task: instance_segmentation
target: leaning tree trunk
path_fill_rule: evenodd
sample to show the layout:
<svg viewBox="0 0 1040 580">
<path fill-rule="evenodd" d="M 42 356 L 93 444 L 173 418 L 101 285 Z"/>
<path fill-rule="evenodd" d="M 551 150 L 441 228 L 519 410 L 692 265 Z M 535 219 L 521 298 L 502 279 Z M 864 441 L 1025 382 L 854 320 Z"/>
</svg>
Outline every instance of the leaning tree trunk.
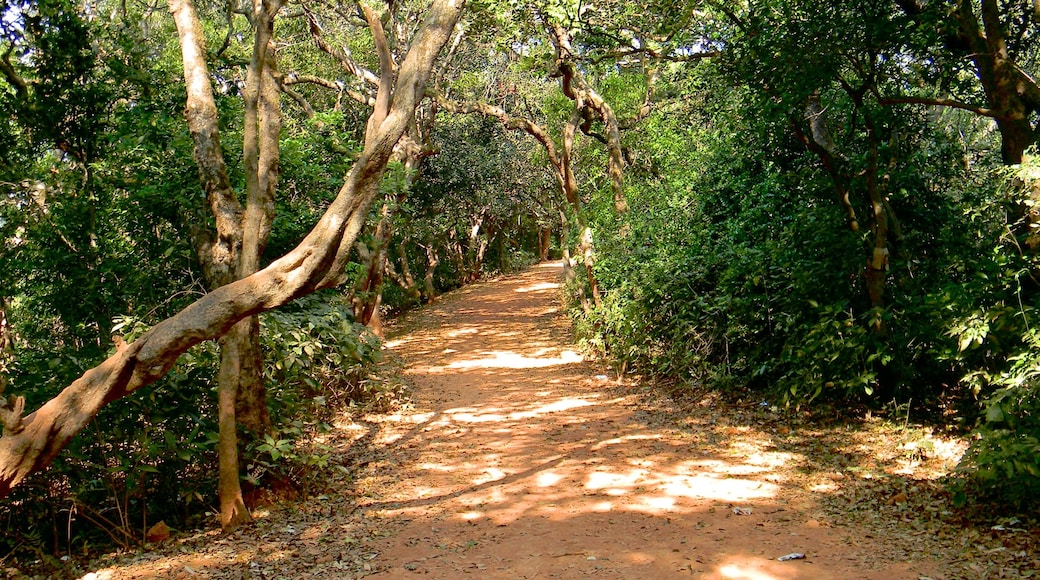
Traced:
<svg viewBox="0 0 1040 580">
<path fill-rule="evenodd" d="M 456 25 L 464 4 L 461 0 L 434 0 L 424 23 L 411 42 L 394 85 L 380 84 L 379 93 L 392 94 L 385 108 L 375 111 L 363 148 L 339 192 L 317 224 L 296 248 L 256 273 L 213 290 L 173 316 L 158 323 L 131 344 L 120 346 L 112 356 L 91 369 L 31 414 L 21 417 L 25 398 L 9 398 L 0 410 L 3 434 L 0 438 L 0 497 L 5 496 L 31 473 L 45 468 L 96 415 L 108 403 L 127 396 L 164 376 L 186 350 L 197 344 L 220 337 L 243 318 L 276 308 L 318 289 L 336 286 L 344 281 L 344 269 L 350 258 L 350 250 L 363 224 L 396 143 L 404 133 L 423 93 L 435 60 Z M 189 82 L 189 92 L 200 89 Z M 173 7 L 184 0 L 170 0 Z"/>
</svg>

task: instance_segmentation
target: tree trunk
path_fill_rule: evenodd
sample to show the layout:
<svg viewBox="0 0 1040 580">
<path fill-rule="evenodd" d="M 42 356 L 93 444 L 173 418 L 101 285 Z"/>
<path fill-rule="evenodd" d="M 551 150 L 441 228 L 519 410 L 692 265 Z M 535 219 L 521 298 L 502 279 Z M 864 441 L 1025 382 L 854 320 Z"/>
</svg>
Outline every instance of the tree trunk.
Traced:
<svg viewBox="0 0 1040 580">
<path fill-rule="evenodd" d="M 397 271 L 394 258 L 388 255 L 385 265 L 385 275 L 406 292 L 409 298 L 417 303 L 421 302 L 422 297 L 422 293 L 417 284 L 412 273 L 407 254 L 408 239 L 401 239 L 396 246 L 396 259 L 400 264 L 401 273 Z"/>
<path fill-rule="evenodd" d="M 480 279 L 483 262 L 488 246 L 489 240 L 492 234 L 490 227 L 486 230 L 486 234 L 481 237 L 480 232 L 486 218 L 481 214 L 470 227 L 465 256 L 465 281 L 469 284 Z"/>
<path fill-rule="evenodd" d="M 391 212 L 389 201 L 383 206 L 381 218 L 373 235 L 373 247 L 365 249 L 363 257 L 366 273 L 355 290 L 354 303 L 354 310 L 355 320 L 362 325 L 369 326 L 375 333 L 377 329 L 371 324 L 373 320 L 378 320 L 378 310 L 381 303 L 381 294 L 386 261 L 392 230 L 390 219 Z"/>
<path fill-rule="evenodd" d="M 246 105 L 243 141 L 243 155 L 246 167 L 246 188 L 247 204 L 242 218 L 243 243 L 237 271 L 237 278 L 247 277 L 260 269 L 262 254 L 269 238 L 274 218 L 280 159 L 279 143 L 282 125 L 280 94 L 276 77 L 278 73 L 274 42 L 274 19 L 281 6 L 281 0 L 254 0 L 257 32 L 244 95 Z M 241 375 L 237 381 L 236 410 L 237 420 L 251 436 L 257 437 L 270 432 L 270 419 L 266 403 L 266 391 L 262 375 L 263 367 L 259 319 L 255 317 L 249 322 L 248 333 L 236 347 L 243 359 L 239 367 Z"/>
<path fill-rule="evenodd" d="M 427 258 L 426 271 L 424 277 L 424 282 L 425 296 L 428 303 L 434 302 L 436 298 L 436 290 L 434 284 L 435 271 L 440 262 L 439 255 L 434 241 L 431 239 L 426 244 L 425 249 Z"/>
<path fill-rule="evenodd" d="M 859 225 L 855 210 L 852 204 L 848 160 L 840 151 L 831 136 L 824 115 L 825 110 L 820 100 L 819 91 L 810 94 L 806 104 L 806 119 L 809 131 L 803 131 L 798 121 L 792 117 L 791 124 L 797 138 L 811 151 L 815 153 L 829 175 L 839 201 L 846 215 L 846 223 L 851 231 L 859 231 Z"/>
<path fill-rule="evenodd" d="M 121 345 L 111 357 L 87 372 L 30 415 L 21 418 L 19 404 L 9 402 L 0 411 L 4 434 L 0 439 L 0 497 L 5 496 L 29 474 L 46 467 L 106 404 L 126 396 L 164 376 L 186 350 L 201 342 L 221 337 L 243 318 L 275 308 L 314 291 L 342 283 L 351 248 L 363 224 L 396 143 L 405 132 L 418 103 L 422 97 L 435 59 L 454 29 L 464 4 L 457 0 L 434 0 L 423 25 L 413 38 L 393 85 L 381 84 L 379 90 L 393 93 L 386 113 L 365 138 L 364 147 L 344 181 L 342 188 L 317 224 L 296 248 L 256 273 L 213 290 L 173 316 L 162 321 L 129 345 Z M 170 0 L 180 35 L 184 32 L 181 19 L 184 0 Z M 193 104 L 190 98 L 187 117 L 191 126 Z M 189 82 L 189 94 L 202 87 Z M 206 137 L 196 142 L 211 146 L 213 142 Z M 188 34 L 198 34 L 197 25 Z"/>
<path fill-rule="evenodd" d="M 458 239 L 458 236 L 454 228 L 449 228 L 447 232 L 447 237 L 445 246 L 447 255 L 453 267 L 460 275 L 465 276 L 466 271 L 465 262 L 465 255 L 461 244 Z"/>
<path fill-rule="evenodd" d="M 592 299 L 592 305 L 598 308 L 602 303 L 597 280 L 593 269 L 594 263 L 594 255 L 592 231 L 585 221 L 579 196 L 577 180 L 573 171 L 572 154 L 577 127 L 580 121 L 580 99 L 569 122 L 565 125 L 562 150 L 563 170 L 560 181 L 565 197 L 570 203 L 574 210 L 575 218 L 582 233 L 577 250 L 582 256 L 588 282 L 588 289 Z M 591 308 L 582 288 L 580 296 L 584 310 L 588 312 Z"/>
<path fill-rule="evenodd" d="M 874 244 L 871 256 L 867 259 L 866 276 L 866 284 L 872 307 L 881 309 L 884 305 L 884 294 L 889 262 L 890 251 L 888 246 L 889 224 L 887 203 L 879 186 L 877 176 L 877 148 L 875 143 L 868 155 L 868 166 L 866 170 L 867 188 L 872 210 L 873 218 L 872 228 L 874 236 Z M 880 333 L 884 332 L 884 325 L 879 317 L 874 323 L 874 330 Z"/>
<path fill-rule="evenodd" d="M 187 95 L 186 115 L 195 144 L 195 159 L 216 225 L 216 232 L 203 238 L 197 249 L 207 284 L 211 290 L 237 279 L 242 247 L 242 208 L 228 178 L 220 141 L 218 118 L 206 63 L 201 26 L 191 0 L 170 0 L 170 9 L 174 16 L 181 44 Z M 235 407 L 241 363 L 240 342 L 248 339 L 248 322 L 242 321 L 234 326 L 229 334 L 220 340 L 220 367 L 217 378 L 218 387 L 219 465 L 218 491 L 221 527 L 227 530 L 250 520 L 249 512 L 245 507 L 239 483 L 238 457 Z M 246 132 L 250 128 L 247 99 Z M 256 75 L 251 64 L 249 74 L 251 81 Z"/>
<path fill-rule="evenodd" d="M 539 229 L 538 240 L 538 258 L 540 262 L 548 261 L 551 247 L 551 237 L 552 233 L 551 229 L 543 227 Z"/>
<path fill-rule="evenodd" d="M 201 258 L 209 258 L 207 282 L 212 289 L 247 276 L 259 270 L 261 253 L 269 235 L 273 219 L 279 157 L 278 144 L 281 127 L 280 93 L 274 76 L 277 70 L 273 43 L 274 19 L 281 6 L 280 0 L 255 0 L 253 8 L 254 45 L 244 88 L 243 162 L 245 167 L 246 205 L 243 209 L 231 188 L 224 164 L 211 88 L 209 84 L 198 20 L 189 0 L 171 0 L 171 7 L 178 24 L 186 81 L 206 84 L 188 91 L 188 107 L 207 112 L 197 117 L 192 133 L 196 141 L 196 159 L 204 185 L 211 196 L 211 210 L 217 220 L 217 230 L 211 239 L 227 240 L 221 252 L 208 254 L 203 246 L 199 252 Z M 262 373 L 263 362 L 259 345 L 259 321 L 253 316 L 239 322 L 220 342 L 221 359 L 218 377 L 219 448 L 221 452 L 219 486 L 222 529 L 229 530 L 251 519 L 242 502 L 237 457 L 237 426 L 240 422 L 254 438 L 271 430 Z M 223 222 L 217 205 L 234 212 Z"/>
<path fill-rule="evenodd" d="M 556 75 L 560 77 L 562 90 L 565 95 L 574 102 L 575 113 L 581 120 L 577 125 L 583 133 L 595 136 L 608 146 L 608 170 L 616 213 L 621 216 L 628 212 L 628 206 L 623 187 L 623 168 L 624 160 L 620 142 L 620 127 L 613 109 L 588 83 L 583 75 L 573 61 L 574 51 L 571 44 L 570 33 L 560 24 L 553 22 L 546 22 L 556 50 Z M 603 123 L 606 135 L 592 135 L 591 130 L 593 115 L 598 116 Z"/>
<path fill-rule="evenodd" d="M 400 285 L 407 291 L 410 297 L 417 301 L 421 300 L 422 293 L 418 288 L 416 282 L 412 273 L 407 252 L 407 239 L 401 239 L 397 247 L 397 253 L 400 264 L 401 272 L 401 281 Z"/>
<path fill-rule="evenodd" d="M 219 466 L 218 493 L 220 509 L 219 518 L 222 530 L 227 531 L 251 520 L 251 516 L 244 502 L 240 484 L 236 411 L 235 407 L 239 381 L 242 374 L 241 362 L 245 359 L 239 349 L 240 345 L 248 343 L 252 316 L 236 323 L 220 340 L 220 368 L 218 374 L 218 462 Z"/>
<path fill-rule="evenodd" d="M 561 220 L 560 246 L 562 251 L 563 271 L 565 283 L 569 287 L 576 287 L 577 297 L 579 304 L 587 315 L 591 311 L 592 306 L 588 299 L 584 286 L 575 284 L 577 279 L 574 269 L 575 263 L 570 251 L 570 224 L 569 219 L 561 208 L 560 212 Z"/>
<path fill-rule="evenodd" d="M 500 272 L 505 273 L 508 268 L 508 245 L 506 242 L 506 236 L 503 232 L 499 232 L 495 239 L 497 247 L 499 260 L 499 268 Z"/>
<path fill-rule="evenodd" d="M 7 386 L 7 378 L 11 357 L 14 347 L 14 341 L 7 313 L 10 306 L 10 299 L 6 297 L 0 297 L 0 396 L 2 396 Z"/>
</svg>

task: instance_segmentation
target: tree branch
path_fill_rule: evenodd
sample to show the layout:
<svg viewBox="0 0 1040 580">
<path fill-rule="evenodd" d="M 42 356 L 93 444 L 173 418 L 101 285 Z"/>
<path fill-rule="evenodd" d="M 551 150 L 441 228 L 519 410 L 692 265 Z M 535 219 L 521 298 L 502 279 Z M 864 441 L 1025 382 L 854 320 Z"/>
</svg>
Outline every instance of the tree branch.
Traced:
<svg viewBox="0 0 1040 580">
<path fill-rule="evenodd" d="M 9 83 L 15 88 L 17 97 L 22 102 L 28 101 L 29 97 L 28 83 L 18 75 L 11 62 L 10 57 L 14 49 L 14 44 L 12 43 L 3 54 L 0 60 L 0 72 Z"/>
<path fill-rule="evenodd" d="M 311 35 L 317 47 L 337 61 L 348 73 L 373 87 L 379 87 L 379 77 L 369 70 L 357 64 L 347 50 L 338 50 L 332 47 L 324 38 L 321 26 L 316 16 L 304 5 L 306 17 Z"/>
<path fill-rule="evenodd" d="M 388 113 L 390 96 L 394 88 L 395 76 L 394 64 L 387 39 L 380 19 L 367 4 L 359 3 L 373 37 L 374 46 L 379 59 L 380 67 L 380 75 L 377 93 L 372 115 L 369 118 L 366 133 L 373 132 L 383 121 Z"/>
<path fill-rule="evenodd" d="M 451 100 L 435 89 L 430 89 L 428 92 L 444 110 L 457 114 L 480 114 L 498 119 L 507 129 L 524 131 L 536 139 L 546 150 L 550 162 L 558 172 L 562 171 L 561 158 L 556 148 L 555 143 L 545 128 L 528 119 L 511 115 L 500 107 L 480 102 L 472 102 L 462 103 Z"/>
<path fill-rule="evenodd" d="M 981 116 L 992 118 L 1000 118 L 999 113 L 991 109 L 963 103 L 952 99 L 921 97 L 879 97 L 877 100 L 878 104 L 885 106 L 901 104 L 917 104 L 933 106 L 939 106 L 970 111 Z"/>
</svg>

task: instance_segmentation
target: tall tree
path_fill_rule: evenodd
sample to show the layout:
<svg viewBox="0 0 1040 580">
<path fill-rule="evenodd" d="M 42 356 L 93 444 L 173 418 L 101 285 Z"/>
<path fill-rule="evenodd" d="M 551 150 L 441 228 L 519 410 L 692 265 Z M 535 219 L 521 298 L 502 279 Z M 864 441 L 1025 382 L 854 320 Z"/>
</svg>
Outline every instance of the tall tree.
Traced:
<svg viewBox="0 0 1040 580">
<path fill-rule="evenodd" d="M 199 227 L 196 244 L 210 288 L 215 288 L 259 271 L 261 253 L 270 233 L 277 180 L 281 117 L 274 45 L 274 20 L 281 7 L 280 1 L 256 2 L 251 8 L 251 24 L 254 31 L 253 51 L 247 70 L 244 91 L 243 153 L 246 182 L 246 206 L 242 207 L 229 179 L 221 147 L 218 115 L 205 59 L 202 29 L 190 0 L 171 0 L 170 9 L 178 28 L 187 94 L 186 118 L 195 144 L 195 158 L 216 228 L 206 236 Z M 239 484 L 237 425 L 240 421 L 254 433 L 263 433 L 269 426 L 262 372 L 258 317 L 253 315 L 235 324 L 220 340 L 221 352 L 218 389 L 220 471 L 219 488 L 222 526 L 227 530 L 249 520 Z"/>
</svg>

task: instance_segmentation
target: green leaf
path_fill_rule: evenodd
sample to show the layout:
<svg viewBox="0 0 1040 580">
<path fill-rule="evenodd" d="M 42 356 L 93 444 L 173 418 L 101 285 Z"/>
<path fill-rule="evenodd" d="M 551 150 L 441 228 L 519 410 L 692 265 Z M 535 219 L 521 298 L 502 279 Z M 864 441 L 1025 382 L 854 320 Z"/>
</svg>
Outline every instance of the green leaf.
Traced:
<svg viewBox="0 0 1040 580">
<path fill-rule="evenodd" d="M 991 405 L 987 408 L 986 415 L 986 421 L 991 423 L 995 423 L 1000 422 L 1004 420 L 1004 413 L 1000 405 Z"/>
</svg>

